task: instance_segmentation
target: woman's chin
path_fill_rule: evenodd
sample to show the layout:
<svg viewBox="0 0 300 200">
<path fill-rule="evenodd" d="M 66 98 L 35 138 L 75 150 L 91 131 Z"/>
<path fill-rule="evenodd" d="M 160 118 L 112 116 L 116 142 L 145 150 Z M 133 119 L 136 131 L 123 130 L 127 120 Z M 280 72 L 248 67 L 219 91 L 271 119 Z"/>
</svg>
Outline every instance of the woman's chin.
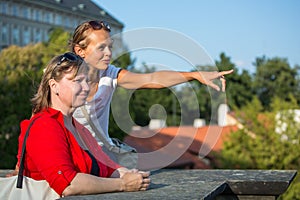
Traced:
<svg viewBox="0 0 300 200">
<path fill-rule="evenodd" d="M 94 65 L 90 64 L 87 66 L 100 70 L 106 70 L 107 69 L 109 64 L 108 64 L 100 63 L 102 64 L 98 64 Z"/>
<path fill-rule="evenodd" d="M 98 69 L 103 70 L 107 69 L 109 65 L 109 62 L 103 62 L 97 66 Z"/>
<path fill-rule="evenodd" d="M 73 103 L 72 107 L 76 108 L 80 107 L 84 105 L 86 101 L 86 97 L 85 99 L 78 101 L 75 103 Z"/>
<path fill-rule="evenodd" d="M 103 70 L 106 70 L 108 67 L 108 65 L 104 65 L 106 66 L 102 66 L 97 69 Z"/>
</svg>

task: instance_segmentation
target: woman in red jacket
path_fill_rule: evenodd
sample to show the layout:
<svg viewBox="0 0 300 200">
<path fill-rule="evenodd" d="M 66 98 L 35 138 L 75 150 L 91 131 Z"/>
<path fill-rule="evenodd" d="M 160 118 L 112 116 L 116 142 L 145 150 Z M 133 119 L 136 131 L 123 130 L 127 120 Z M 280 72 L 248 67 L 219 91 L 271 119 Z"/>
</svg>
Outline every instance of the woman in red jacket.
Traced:
<svg viewBox="0 0 300 200">
<path fill-rule="evenodd" d="M 19 139 L 18 164 L 20 160 L 21 150 L 25 133 L 31 120 L 37 118 L 31 128 L 26 144 L 26 150 L 24 175 L 32 178 L 36 180 L 46 180 L 49 184 L 59 195 L 64 196 L 83 194 L 92 194 L 109 192 L 146 190 L 150 183 L 149 172 L 142 172 L 135 169 L 131 170 L 124 168 L 110 160 L 102 151 L 100 147 L 95 140 L 95 145 L 84 142 L 92 138 L 88 130 L 79 124 L 72 116 L 75 109 L 84 104 L 89 93 L 89 87 L 87 78 L 88 68 L 85 62 L 78 56 L 69 52 L 52 59 L 46 68 L 38 90 L 32 101 L 33 107 L 33 115 L 30 120 L 24 120 L 21 124 L 21 133 Z"/>
</svg>

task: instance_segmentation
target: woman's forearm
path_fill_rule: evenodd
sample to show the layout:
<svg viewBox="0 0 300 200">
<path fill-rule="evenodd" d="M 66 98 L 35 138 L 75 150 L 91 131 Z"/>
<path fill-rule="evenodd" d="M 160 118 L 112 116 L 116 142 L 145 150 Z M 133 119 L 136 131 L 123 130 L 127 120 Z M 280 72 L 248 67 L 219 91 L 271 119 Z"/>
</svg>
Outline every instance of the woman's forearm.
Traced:
<svg viewBox="0 0 300 200">
<path fill-rule="evenodd" d="M 164 88 L 173 86 L 179 84 L 187 82 L 195 79 L 194 77 L 195 72 L 186 72 L 168 71 L 160 71 L 156 72 L 153 72 L 151 75 L 151 81 L 147 84 L 144 85 L 144 88 Z"/>
<path fill-rule="evenodd" d="M 64 190 L 62 195 L 65 196 L 75 195 L 92 194 L 102 193 L 113 192 L 118 192 L 123 191 L 122 179 L 118 178 L 103 178 L 95 176 L 88 174 L 81 173 L 77 173 L 77 174 L 74 178 L 69 186 Z"/>
<path fill-rule="evenodd" d="M 158 89 L 172 86 L 189 81 L 196 80 L 203 84 L 211 87 L 216 90 L 220 90 L 219 86 L 213 82 L 216 79 L 220 79 L 222 86 L 222 91 L 225 91 L 225 75 L 231 74 L 234 70 L 220 71 L 221 72 L 215 71 L 200 71 L 188 72 L 166 71 L 159 71 L 151 73 L 145 74 L 132 73 L 126 70 L 121 70 L 118 76 L 118 85 L 127 89 L 131 89 L 154 88 Z"/>
<path fill-rule="evenodd" d="M 172 86 L 189 81 L 195 79 L 195 73 L 193 72 L 187 72 L 165 71 L 161 71 L 150 73 L 145 74 L 141 73 L 133 73 L 128 71 L 122 70 L 119 75 L 118 78 L 118 84 L 122 87 L 129 89 L 134 89 L 151 88 L 156 89 L 160 88 L 164 88 Z"/>
<path fill-rule="evenodd" d="M 90 174 L 78 173 L 71 182 L 71 184 L 64 190 L 62 195 L 65 196 L 75 195 L 92 194 L 115 192 L 127 191 L 129 192 L 146 190 L 149 186 L 151 181 L 149 177 L 150 176 L 150 172 L 139 171 L 135 169 L 129 170 L 125 168 L 119 168 L 116 172 L 121 178 L 103 178 L 91 175 Z"/>
</svg>

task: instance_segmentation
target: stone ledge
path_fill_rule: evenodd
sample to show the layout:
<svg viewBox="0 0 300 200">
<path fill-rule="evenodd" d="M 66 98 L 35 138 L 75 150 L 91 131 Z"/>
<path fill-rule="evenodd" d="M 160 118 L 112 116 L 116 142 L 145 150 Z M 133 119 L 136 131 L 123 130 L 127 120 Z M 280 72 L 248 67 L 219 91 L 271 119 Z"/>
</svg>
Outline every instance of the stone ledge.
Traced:
<svg viewBox="0 0 300 200">
<path fill-rule="evenodd" d="M 142 192 L 132 192 L 112 193 L 92 195 L 87 195 L 67 197 L 63 198 L 65 200 L 85 200 L 106 199 L 115 200 L 125 199 L 129 200 L 142 199 L 195 199 L 214 200 L 237 199 L 275 199 L 286 191 L 290 184 L 298 172 L 295 170 L 159 170 L 157 171 L 153 171 L 151 177 L 152 182 L 149 190 Z M 0 169 L 0 176 L 4 174 Z"/>
</svg>

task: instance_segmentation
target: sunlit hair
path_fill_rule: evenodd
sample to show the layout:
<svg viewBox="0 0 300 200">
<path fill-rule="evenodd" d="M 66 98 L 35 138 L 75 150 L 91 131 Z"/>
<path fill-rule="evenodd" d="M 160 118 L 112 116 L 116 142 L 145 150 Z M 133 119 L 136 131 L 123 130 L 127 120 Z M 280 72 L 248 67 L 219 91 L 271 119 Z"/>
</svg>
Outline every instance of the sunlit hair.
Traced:
<svg viewBox="0 0 300 200">
<path fill-rule="evenodd" d="M 73 79 L 79 74 L 83 73 L 87 74 L 89 69 L 87 65 L 83 60 L 83 59 L 76 55 L 70 52 L 65 54 L 64 54 L 54 57 L 47 65 L 45 69 L 37 92 L 31 100 L 33 108 L 32 110 L 33 114 L 35 114 L 46 108 L 50 107 L 51 105 L 51 93 L 49 84 L 49 80 L 53 79 L 57 81 L 60 81 L 64 76 L 66 74 L 72 73 L 72 75 L 71 79 Z M 74 55 L 76 59 L 72 60 L 68 59 L 64 59 L 66 54 L 70 54 Z"/>
<path fill-rule="evenodd" d="M 104 21 L 86 21 L 79 25 L 74 31 L 72 39 L 69 42 L 70 51 L 74 52 L 74 49 L 75 45 L 79 45 L 80 48 L 85 49 L 86 49 L 89 44 L 91 41 L 88 36 L 90 35 L 92 31 L 97 30 L 104 30 L 110 33 L 111 29 L 108 23 Z"/>
</svg>

